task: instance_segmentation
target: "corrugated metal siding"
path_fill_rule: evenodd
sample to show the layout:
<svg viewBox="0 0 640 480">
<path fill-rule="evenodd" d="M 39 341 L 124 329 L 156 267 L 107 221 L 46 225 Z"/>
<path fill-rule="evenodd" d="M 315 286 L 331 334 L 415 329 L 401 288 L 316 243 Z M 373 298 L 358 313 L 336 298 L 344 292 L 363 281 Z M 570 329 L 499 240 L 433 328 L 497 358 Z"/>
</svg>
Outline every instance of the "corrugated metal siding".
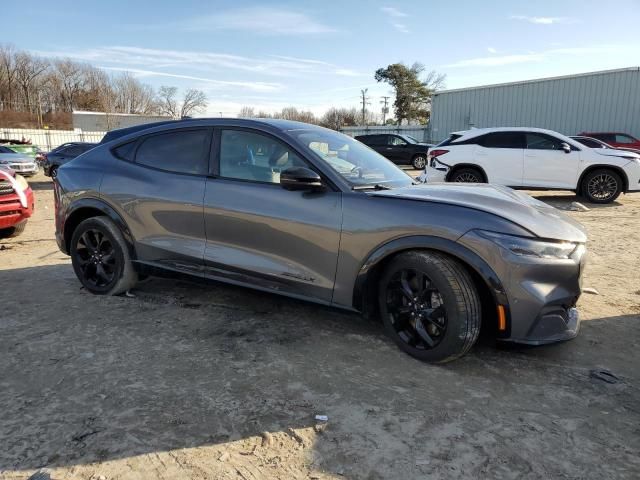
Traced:
<svg viewBox="0 0 640 480">
<path fill-rule="evenodd" d="M 431 132 L 434 140 L 443 140 L 450 132 L 472 128 L 516 126 L 545 128 L 572 135 L 585 131 L 615 131 L 628 133 L 640 138 L 640 68 L 627 69 L 499 85 L 439 92 L 433 97 L 431 124 Z"/>
</svg>

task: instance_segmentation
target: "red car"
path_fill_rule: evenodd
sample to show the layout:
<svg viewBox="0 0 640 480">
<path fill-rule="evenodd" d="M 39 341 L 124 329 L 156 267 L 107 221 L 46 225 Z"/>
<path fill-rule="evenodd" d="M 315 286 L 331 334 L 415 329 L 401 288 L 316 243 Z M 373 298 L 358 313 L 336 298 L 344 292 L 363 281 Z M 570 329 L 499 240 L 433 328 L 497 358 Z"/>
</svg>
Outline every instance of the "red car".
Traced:
<svg viewBox="0 0 640 480">
<path fill-rule="evenodd" d="M 18 236 L 24 229 L 28 219 L 32 214 L 34 207 L 34 195 L 32 190 L 22 176 L 17 176 L 12 172 L 4 169 L 0 169 L 0 238 L 10 236 Z"/>
<path fill-rule="evenodd" d="M 584 132 L 579 135 L 595 138 L 604 142 L 613 147 L 617 148 L 640 149 L 640 140 L 628 134 L 613 132 Z"/>
</svg>

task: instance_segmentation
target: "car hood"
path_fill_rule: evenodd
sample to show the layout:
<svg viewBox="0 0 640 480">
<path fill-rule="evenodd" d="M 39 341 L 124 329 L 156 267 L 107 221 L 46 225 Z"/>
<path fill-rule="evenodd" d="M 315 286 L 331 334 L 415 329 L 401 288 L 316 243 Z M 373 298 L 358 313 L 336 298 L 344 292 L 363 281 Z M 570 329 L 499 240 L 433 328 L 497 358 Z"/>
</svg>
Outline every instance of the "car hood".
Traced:
<svg viewBox="0 0 640 480">
<path fill-rule="evenodd" d="M 630 150 L 621 150 L 612 148 L 610 149 L 594 149 L 590 150 L 593 151 L 600 155 L 607 156 L 620 157 L 629 159 L 632 158 L 636 158 L 640 159 L 640 155 L 637 153 Z"/>
<path fill-rule="evenodd" d="M 4 153 L 0 153 L 0 161 L 9 161 L 12 163 L 32 163 L 35 161 L 30 157 L 22 154 L 14 153 L 16 154 Z"/>
<path fill-rule="evenodd" d="M 527 195 L 507 187 L 485 184 L 469 184 L 436 183 L 417 185 L 389 190 L 373 191 L 371 195 L 380 197 L 399 198 L 451 204 L 483 211 L 502 217 L 520 226 L 541 238 L 580 242 L 586 242 L 586 233 L 581 224 L 559 210 Z"/>
</svg>

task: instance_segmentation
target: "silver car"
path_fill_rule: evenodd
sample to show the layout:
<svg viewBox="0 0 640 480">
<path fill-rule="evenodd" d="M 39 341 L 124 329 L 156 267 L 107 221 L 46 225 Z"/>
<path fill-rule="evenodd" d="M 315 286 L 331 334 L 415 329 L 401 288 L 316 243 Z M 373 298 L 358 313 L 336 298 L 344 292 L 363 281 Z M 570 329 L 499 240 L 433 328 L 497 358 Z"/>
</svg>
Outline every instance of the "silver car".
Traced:
<svg viewBox="0 0 640 480">
<path fill-rule="evenodd" d="M 9 168 L 18 173 L 24 176 L 31 176 L 36 174 L 39 170 L 38 166 L 34 159 L 26 155 L 14 152 L 14 151 L 7 147 L 0 145 L 0 165 L 5 168 Z"/>
<path fill-rule="evenodd" d="M 579 321 L 575 306 L 581 290 L 586 237 L 583 227 L 557 210 L 509 188 L 482 184 L 419 184 L 373 150 L 345 135 L 312 125 L 280 120 L 199 119 L 168 122 L 110 133 L 109 140 L 61 167 L 55 180 L 56 236 L 60 249 L 71 256 L 74 270 L 84 287 L 95 294 L 119 295 L 135 285 L 139 275 L 176 273 L 250 287 L 380 317 L 391 338 L 406 352 L 425 361 L 446 362 L 465 354 L 475 342 L 482 327 L 503 341 L 541 344 L 570 339 L 578 333 Z"/>
</svg>

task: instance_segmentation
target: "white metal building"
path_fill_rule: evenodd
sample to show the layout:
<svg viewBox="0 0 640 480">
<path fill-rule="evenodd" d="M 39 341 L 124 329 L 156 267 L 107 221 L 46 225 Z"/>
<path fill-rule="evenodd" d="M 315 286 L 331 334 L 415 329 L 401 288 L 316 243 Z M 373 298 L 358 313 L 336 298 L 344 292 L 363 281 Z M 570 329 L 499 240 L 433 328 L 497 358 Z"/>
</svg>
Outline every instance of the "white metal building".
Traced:
<svg viewBox="0 0 640 480">
<path fill-rule="evenodd" d="M 640 139 L 640 67 L 628 68 L 501 84 L 449 90 L 438 92 L 433 96 L 430 126 L 432 139 L 438 141 L 446 138 L 450 132 L 472 128 L 521 126 L 546 128 L 568 135 L 573 135 L 585 131 L 607 131 L 628 133 Z"/>
</svg>

